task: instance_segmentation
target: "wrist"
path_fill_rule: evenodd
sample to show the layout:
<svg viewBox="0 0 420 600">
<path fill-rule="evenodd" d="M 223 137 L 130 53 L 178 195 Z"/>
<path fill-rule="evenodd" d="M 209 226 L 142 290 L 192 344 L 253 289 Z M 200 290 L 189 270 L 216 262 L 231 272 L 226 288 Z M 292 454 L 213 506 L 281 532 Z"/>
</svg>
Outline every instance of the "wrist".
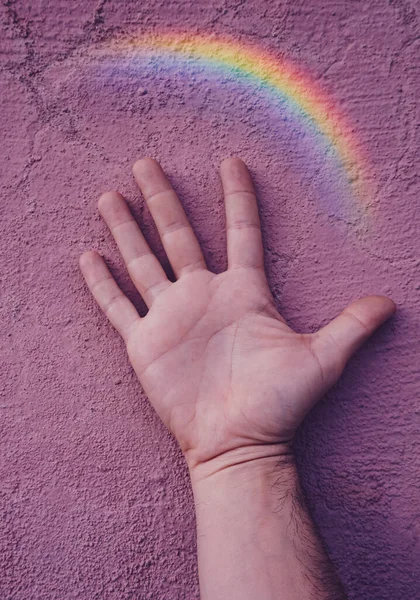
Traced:
<svg viewBox="0 0 420 600">
<path fill-rule="evenodd" d="M 265 448 L 265 452 L 260 448 L 247 447 L 239 449 L 212 460 L 208 463 L 201 464 L 190 470 L 199 536 L 198 542 L 199 546 L 214 540 L 216 545 L 227 535 L 235 539 L 253 539 L 258 548 L 264 553 L 278 544 L 278 539 L 288 540 L 289 515 L 300 496 L 298 478 L 294 458 L 290 450 L 282 447 Z"/>
<path fill-rule="evenodd" d="M 236 450 L 190 469 L 196 510 L 197 538 L 202 598 L 238 598 L 242 600 L 260 598 L 277 598 L 282 589 L 289 598 L 346 598 L 342 588 L 308 513 L 303 493 L 300 486 L 293 456 L 289 448 L 271 447 L 268 452 L 249 447 Z"/>
<path fill-rule="evenodd" d="M 224 485 L 230 481 L 253 482 L 257 477 L 269 480 L 279 478 L 279 474 L 286 480 L 295 473 L 295 465 L 294 456 L 290 444 L 279 443 L 277 444 L 261 444 L 245 446 L 226 451 L 208 460 L 201 462 L 190 460 L 186 457 L 193 489 L 197 487 L 203 487 L 215 485 Z"/>
</svg>

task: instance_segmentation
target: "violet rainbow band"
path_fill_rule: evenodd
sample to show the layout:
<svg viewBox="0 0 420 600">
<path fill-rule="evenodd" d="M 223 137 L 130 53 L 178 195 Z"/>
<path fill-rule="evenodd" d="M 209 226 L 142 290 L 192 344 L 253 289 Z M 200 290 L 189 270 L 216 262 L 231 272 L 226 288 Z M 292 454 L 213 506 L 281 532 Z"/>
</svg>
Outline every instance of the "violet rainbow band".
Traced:
<svg viewBox="0 0 420 600">
<path fill-rule="evenodd" d="M 133 37 L 114 38 L 97 48 L 102 54 L 108 54 L 114 58 L 120 55 L 126 59 L 144 54 L 170 55 L 190 60 L 195 60 L 213 69 L 220 69 L 238 79 L 245 80 L 247 84 L 264 88 L 281 99 L 298 119 L 305 121 L 307 127 L 313 129 L 333 151 L 361 209 L 366 213 L 371 202 L 368 181 L 371 175 L 365 155 L 357 139 L 354 129 L 332 98 L 328 97 L 315 80 L 289 60 L 279 57 L 257 45 L 235 41 L 227 37 L 199 34 L 166 32 Z"/>
</svg>

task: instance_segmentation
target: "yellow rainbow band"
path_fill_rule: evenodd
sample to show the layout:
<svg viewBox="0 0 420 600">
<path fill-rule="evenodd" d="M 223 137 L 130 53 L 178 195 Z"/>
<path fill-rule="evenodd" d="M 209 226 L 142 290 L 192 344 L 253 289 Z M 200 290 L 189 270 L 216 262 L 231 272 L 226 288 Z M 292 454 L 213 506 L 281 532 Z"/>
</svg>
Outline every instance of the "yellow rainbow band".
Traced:
<svg viewBox="0 0 420 600">
<path fill-rule="evenodd" d="M 344 116 L 320 88 L 316 82 L 290 62 L 282 58 L 275 57 L 267 51 L 257 46 L 241 43 L 225 38 L 202 35 L 171 33 L 164 33 L 131 39 L 115 40 L 107 43 L 107 49 L 113 53 L 124 53 L 127 57 L 130 53 L 145 52 L 162 52 L 203 61 L 216 67 L 222 68 L 240 77 L 251 79 L 285 99 L 294 111 L 307 120 L 324 138 L 327 144 L 333 148 L 346 174 L 347 179 L 351 184 L 356 182 L 360 193 L 361 176 L 366 170 L 366 161 L 356 140 L 353 128 L 349 125 Z"/>
</svg>

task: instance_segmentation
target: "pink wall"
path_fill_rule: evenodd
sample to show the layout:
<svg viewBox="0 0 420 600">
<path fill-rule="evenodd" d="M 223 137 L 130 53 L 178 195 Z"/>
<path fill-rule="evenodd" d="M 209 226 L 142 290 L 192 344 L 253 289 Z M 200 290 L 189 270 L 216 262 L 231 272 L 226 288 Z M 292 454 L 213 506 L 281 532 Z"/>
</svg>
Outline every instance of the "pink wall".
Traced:
<svg viewBox="0 0 420 600">
<path fill-rule="evenodd" d="M 198 598 L 193 505 L 186 471 L 177 447 L 148 404 L 128 364 L 121 341 L 95 306 L 78 272 L 77 259 L 82 250 L 95 247 L 105 255 L 123 288 L 142 308 L 94 204 L 100 191 L 116 187 L 127 195 L 153 246 L 162 257 L 155 233 L 130 175 L 133 160 L 147 154 L 160 158 L 181 195 L 213 269 L 222 269 L 225 263 L 222 198 L 217 170 L 221 158 L 234 153 L 247 160 L 258 186 L 266 248 L 266 264 L 274 295 L 287 320 L 299 330 L 313 330 L 337 313 L 349 301 L 367 293 L 387 293 L 398 303 L 399 312 L 352 361 L 340 383 L 307 419 L 297 441 L 299 465 L 311 509 L 353 600 L 420 599 L 419 307 L 419 182 L 416 166 L 419 144 L 419 75 L 418 4 L 416 0 L 310 1 L 297 0 L 201 1 L 14 0 L 2 7 L 1 145 L 2 305 L 4 386 L 1 399 L 1 482 L 0 597 L 6 600 L 191 599 Z M 373 211 L 364 217 L 337 166 L 328 166 L 315 137 L 302 120 L 286 119 L 282 110 L 253 89 L 197 67 L 174 72 L 120 64 L 112 69 L 92 65 L 88 51 L 96 41 L 128 32 L 158 31 L 167 28 L 231 35 L 241 43 L 252 42 L 305 68 L 334 102 L 349 117 L 376 175 Z"/>
</svg>

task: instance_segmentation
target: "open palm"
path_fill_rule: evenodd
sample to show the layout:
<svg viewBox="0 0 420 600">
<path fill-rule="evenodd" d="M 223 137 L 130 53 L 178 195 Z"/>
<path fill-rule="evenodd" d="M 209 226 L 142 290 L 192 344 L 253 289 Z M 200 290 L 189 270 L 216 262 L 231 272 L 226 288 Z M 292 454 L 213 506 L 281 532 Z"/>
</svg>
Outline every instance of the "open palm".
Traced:
<svg viewBox="0 0 420 600">
<path fill-rule="evenodd" d="M 191 467 L 232 451 L 250 448 L 286 447 L 306 413 L 337 380 L 350 356 L 395 310 L 395 304 L 386 297 L 372 296 L 352 303 L 339 317 L 315 334 L 298 334 L 291 329 L 277 311 L 264 273 L 262 240 L 255 192 L 247 169 L 240 159 L 228 159 L 222 163 L 221 172 L 225 196 L 228 250 L 228 270 L 216 275 L 207 270 L 200 248 L 176 194 L 158 164 L 150 159 L 143 159 L 134 165 L 134 174 L 154 219 L 177 280 L 171 283 L 157 259 L 152 253 L 121 195 L 116 192 L 105 193 L 99 200 L 99 210 L 110 228 L 124 259 L 131 277 L 150 310 L 143 319 L 114 281 L 101 257 L 95 251 L 83 254 L 80 261 L 82 271 L 89 287 L 99 304 L 126 342 L 130 360 L 144 389 L 156 411 L 176 437 Z"/>
</svg>

